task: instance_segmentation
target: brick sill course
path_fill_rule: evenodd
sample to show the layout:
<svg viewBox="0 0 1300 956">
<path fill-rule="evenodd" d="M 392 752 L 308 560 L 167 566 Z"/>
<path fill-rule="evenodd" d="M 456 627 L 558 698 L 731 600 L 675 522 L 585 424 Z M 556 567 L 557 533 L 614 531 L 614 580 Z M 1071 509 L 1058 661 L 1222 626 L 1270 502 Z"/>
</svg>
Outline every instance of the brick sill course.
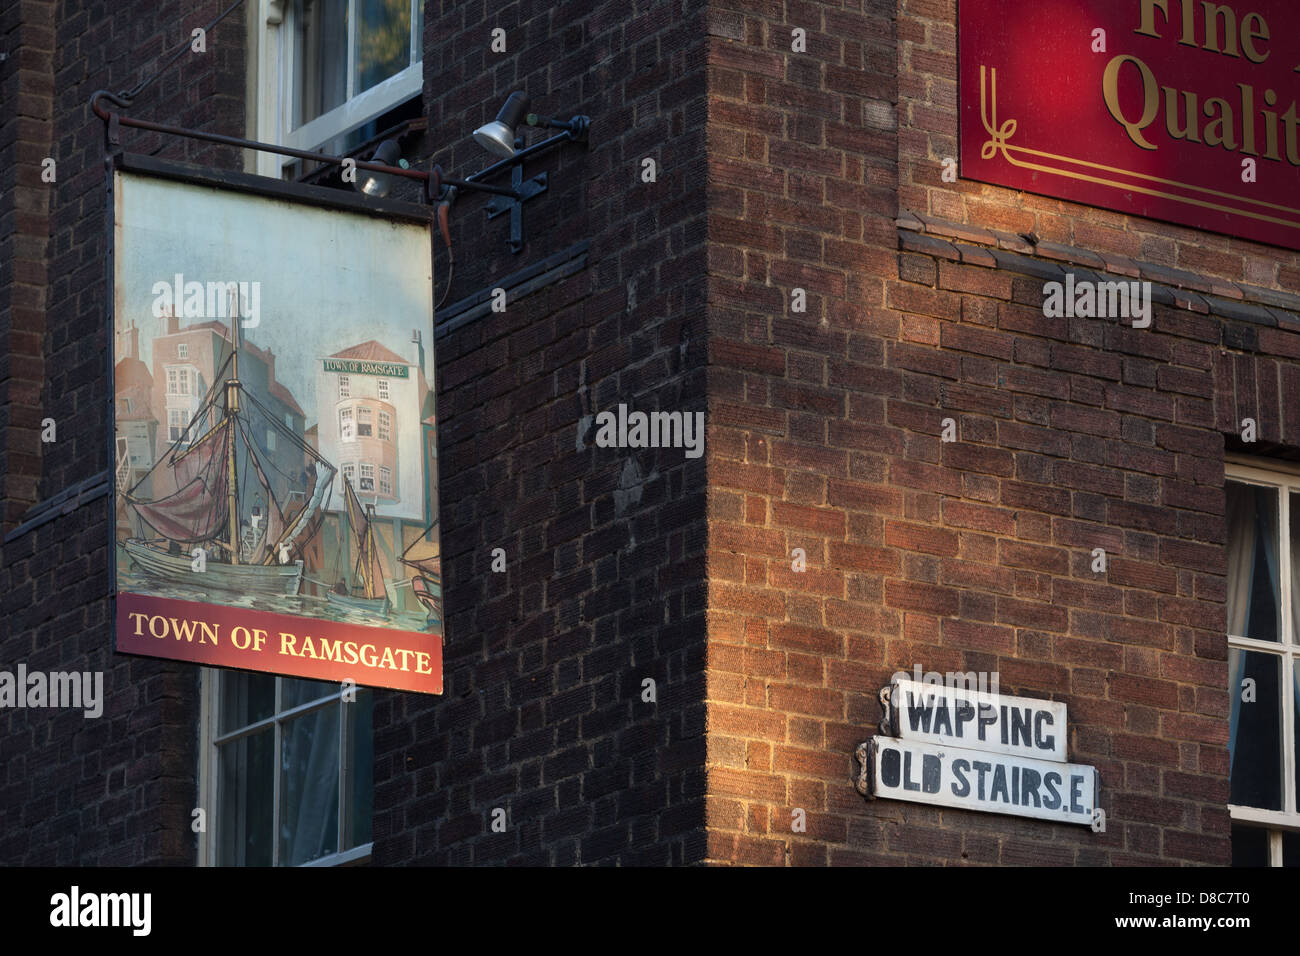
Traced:
<svg viewBox="0 0 1300 956">
<path fill-rule="evenodd" d="M 1070 269 L 1079 280 L 1106 281 L 1094 271 L 1151 282 L 1153 302 L 1251 324 L 1300 332 L 1300 296 L 1131 259 L 1124 255 L 1101 253 L 1041 240 L 1031 243 L 1025 236 L 946 221 L 907 211 L 897 221 L 900 249 L 957 262 L 1016 272 L 1049 281 L 1062 281 L 1067 270 L 1057 263 L 1080 267 Z"/>
</svg>

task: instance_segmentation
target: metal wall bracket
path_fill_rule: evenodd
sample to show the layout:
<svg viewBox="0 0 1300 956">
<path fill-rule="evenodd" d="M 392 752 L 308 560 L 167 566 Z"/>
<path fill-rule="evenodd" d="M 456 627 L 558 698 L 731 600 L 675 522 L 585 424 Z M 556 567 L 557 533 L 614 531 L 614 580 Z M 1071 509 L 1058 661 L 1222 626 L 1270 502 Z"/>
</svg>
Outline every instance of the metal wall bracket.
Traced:
<svg viewBox="0 0 1300 956">
<path fill-rule="evenodd" d="M 875 799 L 872 776 L 874 757 L 874 741 L 868 741 L 860 744 L 856 747 L 854 755 L 858 762 L 860 767 L 855 783 L 856 790 L 864 797 L 870 800 Z"/>
<path fill-rule="evenodd" d="M 507 244 L 511 252 L 517 254 L 522 251 L 524 245 L 523 230 L 523 203 L 547 191 L 548 187 L 547 173 L 542 173 L 533 177 L 526 182 L 523 180 L 522 163 L 512 167 L 511 184 L 519 198 L 496 197 L 489 201 L 486 207 L 488 218 L 492 219 L 508 212 L 510 216 L 510 233 Z M 522 146 L 522 139 L 517 145 Z"/>
</svg>

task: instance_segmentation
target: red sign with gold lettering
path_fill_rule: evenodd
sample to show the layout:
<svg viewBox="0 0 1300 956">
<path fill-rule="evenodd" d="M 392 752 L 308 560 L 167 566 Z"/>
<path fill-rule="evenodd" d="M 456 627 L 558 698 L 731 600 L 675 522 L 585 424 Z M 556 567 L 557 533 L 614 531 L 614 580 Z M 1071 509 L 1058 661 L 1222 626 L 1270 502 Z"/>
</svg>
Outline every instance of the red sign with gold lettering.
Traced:
<svg viewBox="0 0 1300 956">
<path fill-rule="evenodd" d="M 1295 0 L 1233 0 L 1221 3 L 1171 0 L 959 0 L 961 177 L 1297 249 L 1300 245 L 1300 6 Z"/>
<path fill-rule="evenodd" d="M 124 593 L 118 596 L 116 607 L 117 650 L 126 653 L 162 657 L 206 665 L 269 672 L 316 680 L 342 682 L 348 679 L 359 685 L 438 694 L 442 693 L 442 648 L 440 639 L 426 633 L 401 631 L 217 605 Z"/>
</svg>

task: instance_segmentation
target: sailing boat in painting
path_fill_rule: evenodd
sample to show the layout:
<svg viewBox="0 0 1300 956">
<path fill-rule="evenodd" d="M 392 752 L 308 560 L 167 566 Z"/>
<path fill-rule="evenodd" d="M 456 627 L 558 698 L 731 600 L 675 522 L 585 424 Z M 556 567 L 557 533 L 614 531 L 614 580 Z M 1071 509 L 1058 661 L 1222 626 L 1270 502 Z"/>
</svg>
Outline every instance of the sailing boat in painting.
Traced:
<svg viewBox="0 0 1300 956">
<path fill-rule="evenodd" d="M 409 581 L 414 595 L 427 612 L 426 627 L 441 627 L 443 615 L 438 535 L 429 533 L 438 525 L 436 519 L 406 548 L 399 560 L 414 572 Z"/>
<path fill-rule="evenodd" d="M 325 594 L 332 604 L 364 610 L 380 616 L 387 615 L 391 607 L 386 590 L 384 575 L 374 531 L 374 505 L 363 507 L 346 476 L 344 482 L 347 520 L 357 546 L 357 559 L 354 570 L 359 587 L 349 591 L 343 581 Z"/>
<path fill-rule="evenodd" d="M 336 469 L 301 439 L 240 380 L 240 315 L 237 302 L 230 309 L 230 349 L 202 402 L 165 453 L 122 494 L 137 533 L 120 542 L 131 562 L 147 576 L 166 586 L 214 589 L 245 595 L 299 595 L 303 580 L 304 552 L 320 528 Z M 255 421 L 259 429 L 271 427 L 285 444 L 274 457 L 259 451 L 253 437 Z M 301 461 L 300 474 L 286 481 L 283 465 L 286 461 Z M 159 497 L 147 497 L 141 489 L 161 486 L 175 489 Z M 268 475 L 268 469 L 281 477 L 276 483 Z M 202 564 L 195 551 L 202 548 Z"/>
</svg>

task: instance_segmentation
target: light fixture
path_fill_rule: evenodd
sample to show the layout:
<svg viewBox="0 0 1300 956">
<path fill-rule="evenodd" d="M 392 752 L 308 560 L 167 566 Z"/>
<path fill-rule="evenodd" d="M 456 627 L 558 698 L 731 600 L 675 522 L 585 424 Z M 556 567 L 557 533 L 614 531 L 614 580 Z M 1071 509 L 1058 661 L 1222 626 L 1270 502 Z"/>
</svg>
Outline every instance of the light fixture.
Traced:
<svg viewBox="0 0 1300 956">
<path fill-rule="evenodd" d="M 459 191 L 491 194 L 485 210 L 489 219 L 508 214 L 510 223 L 507 246 L 514 254 L 524 249 L 523 204 L 548 192 L 548 172 L 524 178 L 523 163 L 568 143 L 587 145 L 591 121 L 587 115 L 575 115 L 567 121 L 528 112 L 529 99 L 521 90 L 511 94 L 494 121 L 474 132 L 475 141 L 501 159 L 464 178 L 447 177 L 438 165 L 427 171 L 412 168 L 402 156 L 398 139 L 384 139 L 367 161 L 143 120 L 119 112 L 131 107 L 135 92 L 114 92 L 100 89 L 91 94 L 89 104 L 93 113 L 104 122 L 105 145 L 109 152 L 120 151 L 121 126 L 290 157 L 362 172 L 349 180 L 357 191 L 376 198 L 386 197 L 401 179 L 423 182 L 423 202 L 438 205 L 435 222 L 449 246 L 448 215 Z M 556 134 L 526 146 L 515 147 L 515 132 L 520 124 L 557 130 Z M 485 182 L 509 172 L 510 186 Z"/>
<path fill-rule="evenodd" d="M 387 196 L 393 187 L 395 179 L 392 175 L 375 171 L 363 170 L 361 175 L 354 182 L 354 186 L 365 195 L 381 198 Z M 409 168 L 409 163 L 400 157 L 400 147 L 396 139 L 388 139 L 381 143 L 376 149 L 368 162 L 405 169 Z"/>
<path fill-rule="evenodd" d="M 473 137 L 480 146 L 497 156 L 508 159 L 515 155 L 515 131 L 528 113 L 529 99 L 523 92 L 517 91 L 510 94 L 494 121 L 487 123 L 474 132 Z"/>
</svg>

